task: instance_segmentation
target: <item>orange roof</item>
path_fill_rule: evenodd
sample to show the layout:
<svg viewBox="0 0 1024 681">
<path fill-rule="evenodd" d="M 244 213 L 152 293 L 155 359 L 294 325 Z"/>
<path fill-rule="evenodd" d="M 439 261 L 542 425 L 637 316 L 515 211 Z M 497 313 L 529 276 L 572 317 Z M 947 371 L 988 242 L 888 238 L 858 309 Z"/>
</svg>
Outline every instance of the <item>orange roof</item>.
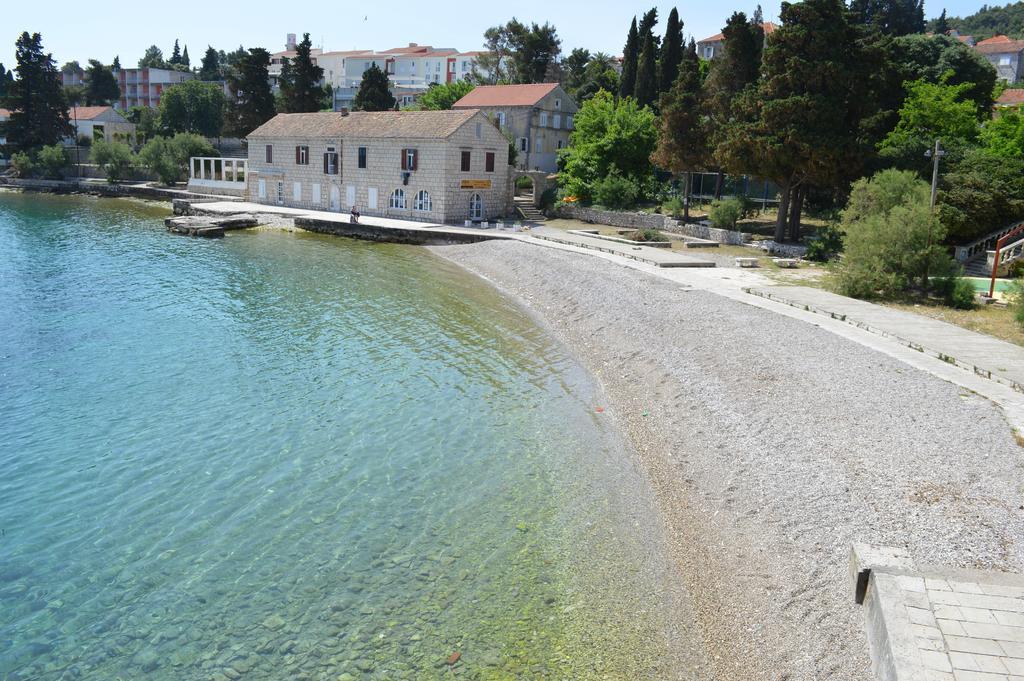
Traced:
<svg viewBox="0 0 1024 681">
<path fill-rule="evenodd" d="M 4 109 L 5 108 L 0 108 L 0 117 L 4 117 L 6 118 L 10 117 L 11 113 L 10 110 Z"/>
<path fill-rule="evenodd" d="M 777 25 L 771 22 L 765 22 L 761 24 L 763 30 L 766 35 L 773 33 L 778 27 Z M 702 39 L 699 43 L 724 41 L 725 37 L 722 32 L 710 37 Z"/>
<path fill-rule="evenodd" d="M 557 82 L 536 84 L 479 86 L 475 88 L 453 105 L 454 108 L 472 108 L 502 106 L 532 106 L 549 94 L 558 86 Z"/>
<path fill-rule="evenodd" d="M 78 120 L 91 120 L 96 118 L 110 110 L 112 110 L 112 106 L 81 106 L 69 111 L 69 115 Z"/>
<path fill-rule="evenodd" d="M 975 48 L 980 54 L 998 54 L 1019 52 L 1024 50 L 1024 40 L 1007 40 L 1003 41 L 989 42 L 983 41 L 977 44 Z"/>
<path fill-rule="evenodd" d="M 978 42 L 977 45 L 979 46 L 997 43 L 1004 43 L 1011 42 L 1010 38 L 1005 35 L 997 35 L 992 37 Z"/>
<path fill-rule="evenodd" d="M 999 106 L 1015 106 L 1024 104 L 1024 89 L 1006 89 L 997 99 L 995 103 Z"/>
</svg>

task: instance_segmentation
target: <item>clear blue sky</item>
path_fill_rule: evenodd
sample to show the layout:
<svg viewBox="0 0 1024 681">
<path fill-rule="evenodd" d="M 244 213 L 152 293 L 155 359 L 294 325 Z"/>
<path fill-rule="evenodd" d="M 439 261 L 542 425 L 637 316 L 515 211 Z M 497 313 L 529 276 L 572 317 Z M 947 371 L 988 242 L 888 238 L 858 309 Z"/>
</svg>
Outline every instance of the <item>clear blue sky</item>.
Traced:
<svg viewBox="0 0 1024 681">
<path fill-rule="evenodd" d="M 124 3 L 92 6 L 68 0 L 5 0 L 0 25 L 0 61 L 10 68 L 14 62 L 14 43 L 21 31 L 42 32 L 45 47 L 59 63 L 96 58 L 109 64 L 117 54 L 124 66 L 134 66 L 148 45 L 156 44 L 168 55 L 176 37 L 189 47 L 191 61 L 197 64 L 208 44 L 220 49 L 263 46 L 273 51 L 283 49 L 286 33 L 310 32 L 315 45 L 331 49 L 384 49 L 413 42 L 468 51 L 481 48 L 483 30 L 510 19 L 513 6 L 520 21 L 551 22 L 557 27 L 565 54 L 577 46 L 620 55 L 631 16 L 645 12 L 652 4 L 602 0 L 521 0 L 516 3 L 392 1 L 383 3 L 323 2 L 292 2 L 277 0 L 249 0 L 245 3 L 214 0 L 180 0 L 174 3 Z M 753 12 L 758 0 L 736 0 L 727 3 L 707 2 L 677 4 L 686 34 L 699 39 L 718 32 L 732 11 Z M 972 14 L 981 4 L 981 0 L 947 0 L 950 15 Z M 766 20 L 777 20 L 779 0 L 768 0 L 762 5 Z M 663 31 L 671 3 L 659 3 L 659 32 Z M 941 12 L 940 0 L 931 0 L 925 12 L 930 17 Z"/>
</svg>

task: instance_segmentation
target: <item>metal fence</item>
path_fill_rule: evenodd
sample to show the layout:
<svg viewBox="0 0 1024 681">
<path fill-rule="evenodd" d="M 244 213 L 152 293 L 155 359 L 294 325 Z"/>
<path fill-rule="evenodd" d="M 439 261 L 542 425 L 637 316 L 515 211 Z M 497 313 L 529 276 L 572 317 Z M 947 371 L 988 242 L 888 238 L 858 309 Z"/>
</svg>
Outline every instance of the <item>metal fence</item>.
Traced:
<svg viewBox="0 0 1024 681">
<path fill-rule="evenodd" d="M 751 204 L 758 205 L 763 210 L 773 206 L 777 206 L 779 199 L 779 191 L 777 186 L 770 181 L 745 175 L 723 175 L 722 180 L 721 197 L 745 197 Z M 715 188 L 719 177 L 717 173 L 691 173 L 691 201 L 699 205 L 709 203 L 715 199 Z M 679 186 L 679 194 L 683 195 L 684 186 Z"/>
</svg>

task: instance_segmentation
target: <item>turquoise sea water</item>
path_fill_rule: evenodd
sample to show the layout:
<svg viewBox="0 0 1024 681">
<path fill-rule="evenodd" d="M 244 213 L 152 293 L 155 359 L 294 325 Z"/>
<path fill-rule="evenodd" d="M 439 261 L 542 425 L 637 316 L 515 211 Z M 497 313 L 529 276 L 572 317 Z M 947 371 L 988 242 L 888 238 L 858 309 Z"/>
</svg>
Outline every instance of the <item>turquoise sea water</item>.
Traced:
<svg viewBox="0 0 1024 681">
<path fill-rule="evenodd" d="M 275 231 L 245 231 L 215 241 L 169 236 L 163 229 L 164 208 L 135 202 L 0 193 L 0 679 L 186 679 L 655 678 L 667 675 L 671 611 L 661 595 L 667 573 L 647 488 L 595 405 L 599 399 L 586 374 L 521 311 L 476 279 L 422 249 Z"/>
</svg>

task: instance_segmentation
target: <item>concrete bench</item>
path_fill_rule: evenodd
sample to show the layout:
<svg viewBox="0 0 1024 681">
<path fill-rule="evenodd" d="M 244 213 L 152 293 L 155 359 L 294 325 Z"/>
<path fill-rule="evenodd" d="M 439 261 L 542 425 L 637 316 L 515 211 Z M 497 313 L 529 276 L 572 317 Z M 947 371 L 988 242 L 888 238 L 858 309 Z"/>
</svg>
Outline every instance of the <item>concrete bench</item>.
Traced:
<svg viewBox="0 0 1024 681">
<path fill-rule="evenodd" d="M 799 259 L 789 258 L 773 258 L 772 261 L 774 264 L 781 268 L 798 268 Z"/>
<path fill-rule="evenodd" d="M 758 267 L 758 259 L 755 257 L 736 257 L 735 261 L 738 266 L 743 268 Z"/>
</svg>

